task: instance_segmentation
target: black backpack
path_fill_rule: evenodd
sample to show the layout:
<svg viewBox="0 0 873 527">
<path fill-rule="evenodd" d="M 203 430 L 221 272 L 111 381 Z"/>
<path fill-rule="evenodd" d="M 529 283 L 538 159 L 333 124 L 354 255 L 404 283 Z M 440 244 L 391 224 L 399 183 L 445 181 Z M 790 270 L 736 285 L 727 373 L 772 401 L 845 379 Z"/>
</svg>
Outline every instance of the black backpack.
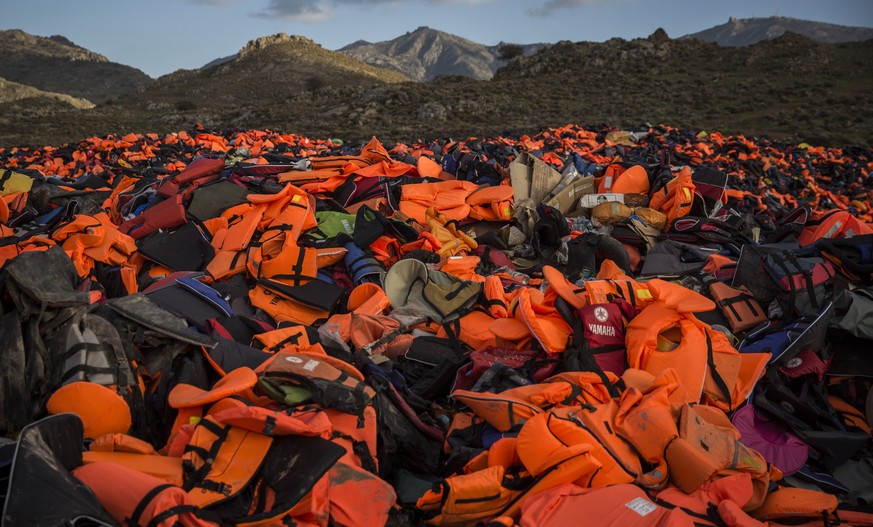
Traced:
<svg viewBox="0 0 873 527">
<path fill-rule="evenodd" d="M 832 468 L 840 466 L 868 443 L 870 439 L 867 433 L 858 427 L 847 425 L 829 402 L 823 385 L 806 377 L 795 380 L 790 387 L 775 368 L 770 368 L 756 388 L 753 403 L 756 408 L 768 416 L 784 423 L 802 440 L 815 451 L 810 456 L 822 466 Z"/>
<path fill-rule="evenodd" d="M 537 256 L 543 259 L 548 263 L 555 265 L 560 265 L 556 258 L 556 254 L 560 248 L 562 238 L 570 234 L 570 230 L 566 220 L 562 213 L 558 210 L 547 205 L 538 205 L 537 210 L 539 218 L 534 225 L 532 244 Z"/>
<path fill-rule="evenodd" d="M 864 285 L 873 283 L 873 233 L 850 238 L 832 239 L 822 239 L 817 243 L 822 256 L 832 263 L 845 276 L 852 282 Z"/>
<path fill-rule="evenodd" d="M 764 270 L 772 281 L 776 292 L 776 297 L 783 309 L 783 313 L 787 316 L 795 316 L 814 315 L 820 313 L 832 296 L 832 283 L 836 274 L 832 265 L 823 258 L 815 257 L 799 257 L 792 251 L 772 253 L 764 256 L 762 260 Z"/>
<path fill-rule="evenodd" d="M 68 328 L 83 316 L 90 306 L 89 293 L 77 290 L 79 280 L 74 264 L 60 246 L 56 246 L 44 251 L 27 251 L 7 263 L 0 275 L 0 295 L 11 300 L 3 307 L 4 313 L 0 320 L 0 338 L 3 344 L 3 375 L 0 379 L 0 433 L 11 435 L 33 420 L 59 381 L 62 373 Z"/>
<path fill-rule="evenodd" d="M 748 244 L 744 245 L 737 263 L 737 269 L 731 285 L 736 288 L 746 286 L 764 306 L 777 299 L 783 313 L 782 320 L 791 320 L 804 316 L 818 316 L 832 298 L 835 270 L 830 263 L 821 257 L 800 253 L 796 243 L 784 243 L 780 244 L 762 245 Z"/>
</svg>

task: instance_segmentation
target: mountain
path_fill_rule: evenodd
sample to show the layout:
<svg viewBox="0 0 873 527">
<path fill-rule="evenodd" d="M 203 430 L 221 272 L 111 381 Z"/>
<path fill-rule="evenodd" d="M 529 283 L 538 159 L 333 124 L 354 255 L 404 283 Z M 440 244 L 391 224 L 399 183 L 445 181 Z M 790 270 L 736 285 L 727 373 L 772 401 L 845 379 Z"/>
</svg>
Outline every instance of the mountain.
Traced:
<svg viewBox="0 0 873 527">
<path fill-rule="evenodd" d="M 176 110 L 181 111 L 206 108 L 222 111 L 228 110 L 241 111 L 242 107 L 256 106 L 271 109 L 281 105 L 299 92 L 340 87 L 367 86 L 408 81 L 405 77 L 396 72 L 367 65 L 343 54 L 325 49 L 308 38 L 281 33 L 250 41 L 236 54 L 196 70 L 180 70 L 161 77 L 150 87 L 125 101 L 152 112 L 158 110 L 171 114 Z"/>
<path fill-rule="evenodd" d="M 820 42 L 835 43 L 861 41 L 873 39 L 873 28 L 863 27 L 852 27 L 785 17 L 773 16 L 774 17 L 738 19 L 731 17 L 728 22 L 699 32 L 687 35 L 682 38 L 696 38 L 709 42 L 714 42 L 724 46 L 747 46 L 765 40 L 769 40 L 780 36 L 787 32 L 792 32 Z"/>
<path fill-rule="evenodd" d="M 447 33 L 426 27 L 421 27 L 391 40 L 372 43 L 361 40 L 343 47 L 339 51 L 368 64 L 393 69 L 416 81 L 428 81 L 440 76 L 459 75 L 481 80 L 490 79 L 496 70 L 506 63 L 501 59 L 499 50 L 502 44 L 495 46 L 487 46 Z M 529 55 L 544 46 L 543 44 L 522 46 L 521 52 Z"/>
<path fill-rule="evenodd" d="M 94 103 L 100 103 L 140 91 L 151 83 L 152 79 L 140 70 L 109 61 L 106 57 L 76 45 L 62 36 L 40 37 L 14 29 L 0 31 L 0 77 L 45 91 L 68 94 L 74 97 L 86 99 Z"/>
<path fill-rule="evenodd" d="M 633 127 L 663 124 L 694 130 L 712 130 L 815 144 L 836 145 L 873 145 L 873 61 L 873 41 L 825 44 L 792 33 L 745 47 L 726 47 L 696 39 L 672 39 L 661 29 L 646 38 L 602 42 L 560 42 L 531 56 L 516 56 L 486 82 L 462 76 L 441 76 L 427 83 L 407 81 L 396 71 L 371 67 L 340 53 L 328 51 L 306 38 L 281 35 L 252 41 L 232 59 L 208 69 L 180 71 L 161 78 L 143 92 L 85 110 L 60 111 L 47 118 L 0 111 L 0 146 L 58 144 L 94 135 L 190 130 L 199 122 L 203 129 L 234 128 L 266 128 L 316 137 L 337 137 L 349 141 L 365 140 L 375 135 L 387 142 L 440 137 L 464 137 L 511 133 L 529 133 L 547 127 L 575 123 Z"/>
<path fill-rule="evenodd" d="M 72 108 L 83 109 L 93 108 L 94 104 L 87 100 L 73 97 L 69 95 L 65 94 L 43 91 L 33 87 L 10 81 L 0 77 L 0 104 L 17 103 L 27 100 L 32 103 L 37 104 L 52 104 L 56 102 L 67 105 Z"/>
<path fill-rule="evenodd" d="M 221 57 L 217 58 L 211 61 L 198 69 L 203 70 L 208 69 L 217 66 L 235 59 L 238 57 L 238 54 L 228 55 L 230 56 Z"/>
</svg>

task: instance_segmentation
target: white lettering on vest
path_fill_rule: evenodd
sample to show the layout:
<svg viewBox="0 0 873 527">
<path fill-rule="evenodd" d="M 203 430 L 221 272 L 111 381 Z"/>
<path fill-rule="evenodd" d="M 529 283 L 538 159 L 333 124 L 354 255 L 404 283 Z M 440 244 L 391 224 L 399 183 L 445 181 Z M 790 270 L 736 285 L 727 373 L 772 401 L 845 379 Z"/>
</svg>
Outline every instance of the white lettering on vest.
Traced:
<svg viewBox="0 0 873 527">
<path fill-rule="evenodd" d="M 595 335 L 612 337 L 616 337 L 616 329 L 612 326 L 603 325 L 597 324 L 593 324 L 589 323 L 588 326 L 589 332 Z"/>
</svg>

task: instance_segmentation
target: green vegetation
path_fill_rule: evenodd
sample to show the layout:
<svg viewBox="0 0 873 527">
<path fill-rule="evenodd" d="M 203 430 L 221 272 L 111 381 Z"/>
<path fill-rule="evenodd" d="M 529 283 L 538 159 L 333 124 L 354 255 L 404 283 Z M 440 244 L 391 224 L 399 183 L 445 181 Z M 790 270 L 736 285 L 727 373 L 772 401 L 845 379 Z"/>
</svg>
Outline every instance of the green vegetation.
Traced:
<svg viewBox="0 0 873 527">
<path fill-rule="evenodd" d="M 617 38 L 605 43 L 559 43 L 531 57 L 517 57 L 488 81 L 446 76 L 427 83 L 405 82 L 395 72 L 371 67 L 301 40 L 264 47 L 208 70 L 180 72 L 162 78 L 139 95 L 117 99 L 111 107 L 59 112 L 48 118 L 20 118 L 0 104 L 0 145 L 61 143 L 94 134 L 173 131 L 200 122 L 207 128 L 236 127 L 270 128 L 309 135 L 364 139 L 374 134 L 385 140 L 411 140 L 422 137 L 498 134 L 508 130 L 522 132 L 571 123 L 635 126 L 645 122 L 831 145 L 873 145 L 873 42 L 822 44 L 792 34 L 744 48 L 725 48 L 693 39 L 671 40 L 658 33 L 649 38 L 626 41 Z"/>
</svg>

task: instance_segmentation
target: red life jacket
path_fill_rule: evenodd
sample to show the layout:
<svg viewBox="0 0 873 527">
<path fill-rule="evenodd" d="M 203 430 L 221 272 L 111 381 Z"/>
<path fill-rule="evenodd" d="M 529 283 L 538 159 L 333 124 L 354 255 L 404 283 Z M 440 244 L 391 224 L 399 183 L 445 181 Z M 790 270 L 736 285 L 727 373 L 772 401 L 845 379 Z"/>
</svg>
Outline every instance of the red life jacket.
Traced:
<svg viewBox="0 0 873 527">
<path fill-rule="evenodd" d="M 625 314 L 619 304 L 615 302 L 611 303 L 588 305 L 578 309 L 577 315 L 580 320 L 583 332 L 584 341 L 593 355 L 595 360 L 602 370 L 612 372 L 620 376 L 626 368 L 625 349 Z M 627 308 L 632 309 L 628 303 Z"/>
</svg>

